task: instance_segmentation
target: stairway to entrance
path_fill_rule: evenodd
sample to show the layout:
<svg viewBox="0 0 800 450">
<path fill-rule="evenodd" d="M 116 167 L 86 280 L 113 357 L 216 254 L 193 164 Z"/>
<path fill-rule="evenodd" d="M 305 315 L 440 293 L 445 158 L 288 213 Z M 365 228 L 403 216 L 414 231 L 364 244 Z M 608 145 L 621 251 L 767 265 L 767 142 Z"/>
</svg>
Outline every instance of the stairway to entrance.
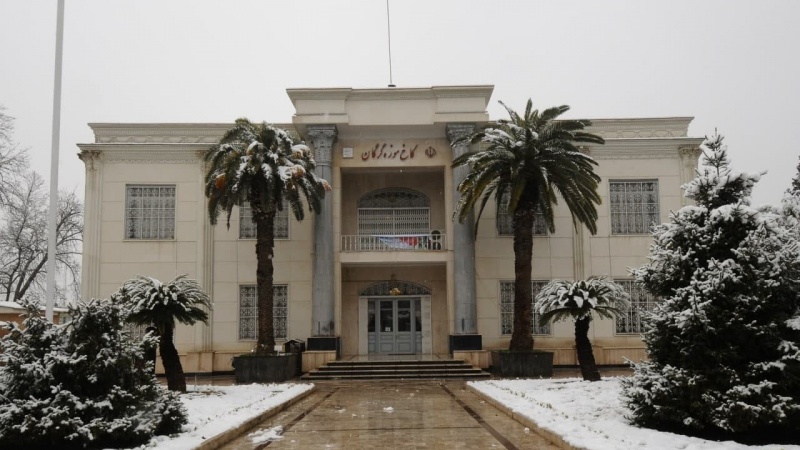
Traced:
<svg viewBox="0 0 800 450">
<path fill-rule="evenodd" d="M 302 376 L 302 380 L 337 380 L 358 379 L 362 380 L 371 379 L 412 379 L 416 380 L 427 379 L 476 379 L 487 378 L 491 375 L 462 361 L 463 360 L 449 360 L 392 360 L 370 361 L 332 361 L 325 365 Z"/>
</svg>

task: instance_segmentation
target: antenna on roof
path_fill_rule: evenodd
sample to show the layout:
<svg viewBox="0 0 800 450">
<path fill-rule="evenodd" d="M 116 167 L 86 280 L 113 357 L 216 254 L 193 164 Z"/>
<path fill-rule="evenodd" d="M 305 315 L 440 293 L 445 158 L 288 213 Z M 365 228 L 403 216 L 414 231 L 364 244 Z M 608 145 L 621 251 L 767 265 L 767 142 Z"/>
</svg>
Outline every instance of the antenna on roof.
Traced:
<svg viewBox="0 0 800 450">
<path fill-rule="evenodd" d="M 386 0 L 387 18 L 387 27 L 388 45 L 389 67 L 389 83 L 388 87 L 397 87 L 393 82 L 392 75 L 392 67 L 391 46 L 391 42 L 390 21 L 389 0 Z"/>
</svg>

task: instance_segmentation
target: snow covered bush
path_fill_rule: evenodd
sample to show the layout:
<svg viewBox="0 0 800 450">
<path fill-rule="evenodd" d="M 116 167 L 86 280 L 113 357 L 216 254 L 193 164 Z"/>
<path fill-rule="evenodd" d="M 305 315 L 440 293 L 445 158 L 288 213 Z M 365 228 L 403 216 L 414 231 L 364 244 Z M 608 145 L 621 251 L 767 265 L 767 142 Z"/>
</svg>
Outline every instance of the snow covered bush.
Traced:
<svg viewBox="0 0 800 450">
<path fill-rule="evenodd" d="M 137 325 L 154 326 L 159 334 L 158 346 L 165 372 L 169 390 L 186 392 L 186 382 L 179 355 L 174 343 L 174 334 L 176 322 L 191 326 L 198 322 L 207 323 L 212 304 L 209 296 L 205 293 L 196 280 L 188 279 L 186 275 L 181 275 L 166 284 L 154 278 L 138 275 L 133 279 L 126 281 L 118 292 L 116 299 L 128 309 L 127 321 Z"/>
<path fill-rule="evenodd" d="M 632 272 L 651 293 L 661 298 L 660 303 L 646 320 L 644 338 L 651 361 L 635 365 L 635 375 L 625 382 L 622 399 L 630 409 L 633 422 L 647 427 L 676 430 L 692 434 L 725 435 L 747 439 L 751 437 L 800 436 L 800 259 L 795 218 L 789 217 L 793 207 L 789 202 L 782 208 L 753 209 L 749 204 L 749 196 L 760 175 L 732 171 L 721 136 L 713 136 L 704 143 L 704 168 L 694 180 L 684 185 L 687 197 L 695 201 L 696 206 L 686 206 L 671 215 L 670 222 L 656 227 L 649 263 Z"/>
<path fill-rule="evenodd" d="M 92 300 L 70 309 L 71 323 L 56 326 L 40 316 L 37 305 L 26 303 L 27 315 L 22 328 L 9 322 L 10 333 L 3 338 L 1 345 L 6 365 L 0 372 L 0 448 L 94 448 L 132 446 L 144 443 L 155 434 L 177 433 L 187 421 L 185 410 L 178 397 L 159 386 L 152 372 L 151 364 L 142 359 L 142 342 L 131 341 L 125 329 L 125 311 L 111 300 Z"/>
<path fill-rule="evenodd" d="M 540 315 L 540 324 L 544 325 L 551 321 L 560 321 L 570 319 L 574 321 L 576 352 L 583 379 L 587 381 L 599 381 L 601 376 L 597 368 L 591 343 L 588 336 L 589 329 L 594 313 L 602 317 L 612 319 L 622 314 L 622 310 L 630 307 L 629 296 L 620 285 L 604 277 L 590 277 L 589 279 L 576 281 L 554 280 L 547 284 L 536 297 L 534 308 Z"/>
</svg>

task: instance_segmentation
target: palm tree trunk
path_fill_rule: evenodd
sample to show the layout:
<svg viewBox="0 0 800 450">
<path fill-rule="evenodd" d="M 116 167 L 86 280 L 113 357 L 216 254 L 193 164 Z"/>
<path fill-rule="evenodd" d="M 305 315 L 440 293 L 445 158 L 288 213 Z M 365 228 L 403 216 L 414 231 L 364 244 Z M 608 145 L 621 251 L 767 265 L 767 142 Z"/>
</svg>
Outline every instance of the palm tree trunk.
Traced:
<svg viewBox="0 0 800 450">
<path fill-rule="evenodd" d="M 274 212 L 259 215 L 255 217 L 257 236 L 256 250 L 257 264 L 257 270 L 256 274 L 258 303 L 258 333 L 255 353 L 262 356 L 274 353 L 275 343 L 273 321 L 273 276 L 274 268 L 273 264 L 274 246 Z"/>
<path fill-rule="evenodd" d="M 591 343 L 588 337 L 588 333 L 591 320 L 591 316 L 575 320 L 575 332 L 577 356 L 582 376 L 585 381 L 599 381 L 601 377 L 596 364 Z"/>
<path fill-rule="evenodd" d="M 510 351 L 529 351 L 533 349 L 532 323 L 532 302 L 531 279 L 533 243 L 533 226 L 534 214 L 533 207 L 528 208 L 523 204 L 519 204 L 514 214 L 513 219 L 515 264 L 515 287 L 513 332 L 509 347 Z"/>
<path fill-rule="evenodd" d="M 173 327 L 168 327 L 161 332 L 159 343 L 159 349 L 167 380 L 169 390 L 175 391 L 186 392 L 186 382 L 185 377 L 177 350 L 174 345 L 173 341 L 174 331 Z"/>
</svg>

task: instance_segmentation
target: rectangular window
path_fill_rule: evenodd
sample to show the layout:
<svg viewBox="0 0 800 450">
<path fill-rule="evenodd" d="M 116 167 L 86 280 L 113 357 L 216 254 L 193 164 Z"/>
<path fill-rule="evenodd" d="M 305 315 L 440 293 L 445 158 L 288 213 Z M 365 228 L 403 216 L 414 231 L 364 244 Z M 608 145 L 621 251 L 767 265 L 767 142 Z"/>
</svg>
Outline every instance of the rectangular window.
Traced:
<svg viewBox="0 0 800 450">
<path fill-rule="evenodd" d="M 646 291 L 643 285 L 632 280 L 614 280 L 617 284 L 621 285 L 630 296 L 631 307 L 620 317 L 615 320 L 615 329 L 617 334 L 640 334 L 643 332 L 642 321 L 642 317 L 645 313 L 654 309 L 656 305 L 656 299 L 653 295 Z"/>
<path fill-rule="evenodd" d="M 500 288 L 501 327 L 501 335 L 511 335 L 513 331 L 514 315 L 514 298 L 515 290 L 513 281 L 500 281 Z M 539 314 L 533 310 L 533 335 L 551 335 L 551 325 L 539 326 Z M 533 302 L 536 296 L 549 281 L 532 281 L 532 294 L 531 301 Z"/>
<path fill-rule="evenodd" d="M 239 296 L 239 340 L 253 340 L 257 339 L 258 306 L 256 285 L 241 285 Z M 286 339 L 287 334 L 288 290 L 288 285 L 273 285 L 273 323 L 275 339 Z"/>
<path fill-rule="evenodd" d="M 496 224 L 497 231 L 499 236 L 513 236 L 513 215 L 508 212 L 508 196 L 506 195 L 503 200 L 497 213 Z M 547 236 L 547 228 L 545 218 L 543 212 L 537 207 L 534 213 L 533 236 Z"/>
<path fill-rule="evenodd" d="M 660 223 L 658 180 L 637 180 L 633 181 L 610 181 L 611 234 L 649 234 L 652 226 Z"/>
<path fill-rule="evenodd" d="M 174 239 L 175 233 L 175 227 L 176 189 L 175 185 L 126 185 L 125 234 L 126 239 Z"/>
<path fill-rule="evenodd" d="M 256 225 L 252 219 L 252 212 L 250 204 L 239 206 L 239 239 L 256 239 Z M 284 200 L 282 210 L 276 212 L 274 223 L 274 239 L 289 239 L 289 211 L 288 202 Z"/>
</svg>

